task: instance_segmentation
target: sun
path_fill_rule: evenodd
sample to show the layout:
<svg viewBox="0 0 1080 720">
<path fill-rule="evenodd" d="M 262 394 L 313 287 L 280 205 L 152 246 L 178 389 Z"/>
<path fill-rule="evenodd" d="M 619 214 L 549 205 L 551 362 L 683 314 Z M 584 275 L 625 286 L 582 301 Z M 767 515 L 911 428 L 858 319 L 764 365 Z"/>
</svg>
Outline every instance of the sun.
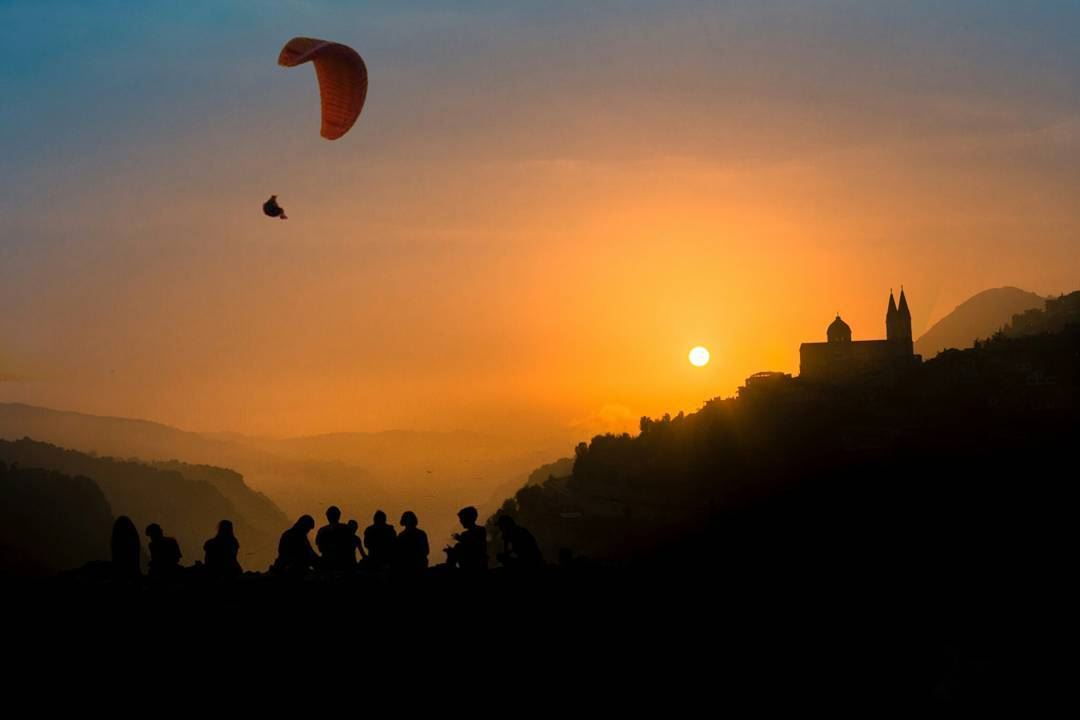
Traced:
<svg viewBox="0 0 1080 720">
<path fill-rule="evenodd" d="M 710 359 L 710 353 L 704 346 L 697 346 L 689 351 L 689 362 L 696 367 L 703 367 L 709 363 Z"/>
</svg>

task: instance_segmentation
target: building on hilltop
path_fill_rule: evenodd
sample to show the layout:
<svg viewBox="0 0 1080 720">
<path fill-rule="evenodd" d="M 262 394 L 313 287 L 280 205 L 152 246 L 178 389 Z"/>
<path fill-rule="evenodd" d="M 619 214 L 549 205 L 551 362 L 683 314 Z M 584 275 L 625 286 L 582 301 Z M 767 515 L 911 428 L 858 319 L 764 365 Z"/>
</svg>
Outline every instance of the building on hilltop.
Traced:
<svg viewBox="0 0 1080 720">
<path fill-rule="evenodd" d="M 914 355 L 910 312 L 905 294 L 902 288 L 898 306 L 891 291 L 886 317 L 886 339 L 853 341 L 851 328 L 837 315 L 826 331 L 827 342 L 803 343 L 800 347 L 800 378 L 815 381 L 837 383 L 894 377 L 921 362 L 921 356 Z"/>
<path fill-rule="evenodd" d="M 780 388 L 785 388 L 792 379 L 790 374 L 779 372 L 758 372 L 747 378 L 744 385 L 736 389 L 738 398 L 752 397 L 761 393 L 771 393 Z"/>
</svg>

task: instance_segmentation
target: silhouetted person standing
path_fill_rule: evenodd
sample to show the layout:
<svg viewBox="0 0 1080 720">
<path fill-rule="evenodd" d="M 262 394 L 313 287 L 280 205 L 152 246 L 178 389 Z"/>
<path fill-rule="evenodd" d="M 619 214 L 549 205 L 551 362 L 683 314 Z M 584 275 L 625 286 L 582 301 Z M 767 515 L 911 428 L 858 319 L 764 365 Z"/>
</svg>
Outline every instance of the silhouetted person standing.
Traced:
<svg viewBox="0 0 1080 720">
<path fill-rule="evenodd" d="M 119 516 L 114 523 L 111 539 L 111 557 L 114 570 L 117 576 L 124 578 L 132 578 L 141 576 L 140 564 L 141 546 L 139 535 L 135 526 L 128 516 Z"/>
<path fill-rule="evenodd" d="M 314 519 L 309 515 L 302 515 L 292 527 L 284 532 L 279 540 L 278 556 L 272 568 L 273 572 L 292 577 L 303 576 L 316 567 L 320 559 L 311 546 L 308 535 L 315 526 Z"/>
<path fill-rule="evenodd" d="M 234 534 L 233 524 L 228 520 L 223 520 L 219 522 L 217 534 L 204 543 L 204 561 L 207 572 L 214 577 L 224 579 L 232 578 L 242 574 L 242 569 L 238 559 L 239 544 Z"/>
<path fill-rule="evenodd" d="M 503 514 L 499 516 L 497 523 L 503 543 L 503 552 L 498 555 L 498 560 L 504 567 L 520 570 L 533 570 L 541 568 L 544 564 L 542 555 L 534 536 L 525 528 L 517 524 L 511 516 Z"/>
<path fill-rule="evenodd" d="M 395 569 L 404 573 L 416 573 L 424 571 L 428 566 L 429 545 L 427 534 L 422 530 L 418 528 L 418 519 L 414 512 L 406 511 L 401 517 L 400 522 L 402 529 L 395 539 L 394 564 Z"/>
<path fill-rule="evenodd" d="M 369 561 L 374 569 L 380 569 L 389 566 L 392 560 L 395 542 L 396 532 L 393 527 L 388 524 L 385 512 L 379 510 L 374 513 L 373 524 L 367 527 L 364 532 L 364 543 L 366 547 Z"/>
<path fill-rule="evenodd" d="M 145 533 L 150 538 L 149 547 L 150 558 L 148 572 L 149 577 L 159 578 L 174 577 L 179 571 L 182 554 L 178 543 L 174 538 L 165 536 L 159 524 L 153 523 L 146 527 Z"/>
<path fill-rule="evenodd" d="M 348 571 L 355 562 L 349 560 L 353 555 L 353 549 L 348 534 L 348 527 L 340 523 L 341 511 L 337 506 L 330 506 L 325 513 L 329 523 L 318 530 L 315 543 L 322 558 L 321 568 L 330 572 Z"/>
<path fill-rule="evenodd" d="M 488 565 L 486 531 L 484 527 L 477 524 L 478 512 L 474 506 L 468 506 L 458 512 L 458 518 L 464 529 L 461 533 L 451 535 L 456 542 L 454 546 L 446 548 L 448 564 L 463 571 L 472 572 L 485 571 Z"/>
</svg>

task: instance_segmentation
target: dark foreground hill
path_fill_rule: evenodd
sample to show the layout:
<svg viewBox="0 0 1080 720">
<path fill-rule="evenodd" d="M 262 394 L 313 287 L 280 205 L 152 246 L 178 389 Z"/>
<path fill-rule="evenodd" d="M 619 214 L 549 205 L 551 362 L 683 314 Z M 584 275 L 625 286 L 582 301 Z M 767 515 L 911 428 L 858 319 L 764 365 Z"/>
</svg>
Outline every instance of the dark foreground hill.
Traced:
<svg viewBox="0 0 1080 720">
<path fill-rule="evenodd" d="M 930 586 L 908 586 L 857 566 L 846 573 L 793 573 L 771 565 L 752 571 L 718 563 L 698 568 L 619 569 L 582 565 L 554 567 L 535 575 L 516 576 L 499 569 L 471 579 L 432 569 L 426 577 L 409 580 L 376 577 L 284 579 L 253 573 L 226 584 L 193 580 L 174 584 L 95 582 L 87 571 L 5 590 L 8 612 L 22 620 L 7 636 L 8 649 L 23 661 L 14 669 L 49 667 L 48 683 L 64 668 L 78 678 L 98 677 L 108 686 L 120 671 L 132 694 L 145 687 L 160 702 L 157 678 L 190 672 L 192 658 L 198 658 L 197 673 L 222 695 L 243 694 L 271 675 L 287 685 L 260 693 L 269 702 L 325 684 L 348 687 L 359 672 L 375 697 L 402 693 L 411 708 L 421 683 L 463 703 L 469 691 L 484 698 L 616 708 L 645 702 L 695 706 L 711 701 L 722 707 L 836 704 L 993 705 L 1017 695 L 1025 676 L 1042 670 L 1042 647 L 1030 637 L 1047 636 L 1050 606 L 1003 583 L 996 593 L 974 603 Z M 143 655 L 153 662 L 132 662 Z"/>
<path fill-rule="evenodd" d="M 105 497 L 95 482 L 87 477 L 73 477 L 44 469 L 14 467 L 0 461 L 0 576 L 46 576 L 109 556 L 109 539 L 114 518 Z"/>
<path fill-rule="evenodd" d="M 884 574 L 900 582 L 974 591 L 985 583 L 1024 579 L 1058 554 L 1080 426 L 1080 332 L 992 340 L 975 349 L 945 353 L 895 384 L 828 387 L 784 377 L 767 387 L 742 388 L 739 398 L 711 401 L 693 415 L 642 421 L 640 436 L 601 436 L 579 446 L 571 476 L 523 488 L 502 509 L 533 530 L 548 558 L 565 551 L 620 565 L 771 568 L 774 572 Z"/>
</svg>

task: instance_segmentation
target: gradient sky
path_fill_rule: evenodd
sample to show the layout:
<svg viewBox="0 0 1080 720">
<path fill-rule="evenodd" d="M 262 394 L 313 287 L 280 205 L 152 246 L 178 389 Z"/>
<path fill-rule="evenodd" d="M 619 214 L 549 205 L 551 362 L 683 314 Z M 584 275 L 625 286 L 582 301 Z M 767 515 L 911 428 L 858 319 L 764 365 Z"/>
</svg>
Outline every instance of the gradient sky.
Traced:
<svg viewBox="0 0 1080 720">
<path fill-rule="evenodd" d="M 917 335 L 974 292 L 1010 284 L 1048 295 L 1080 287 L 1080 2 L 582 2 L 387 3 L 282 1 L 72 2 L 0 0 L 0 165 L 0 399 L 157 420 L 191 429 L 283 434 L 398 428 L 495 430 L 576 435 L 635 426 L 640 415 L 692 410 L 762 369 L 797 371 L 799 342 L 821 339 L 835 312 L 841 312 L 859 339 L 882 337 L 888 289 L 906 286 Z M 365 57 L 371 76 L 366 108 L 351 134 L 333 143 L 318 137 L 317 85 L 311 68 L 277 68 L 280 45 L 296 34 L 352 44 Z M 258 206 L 276 192 L 291 220 L 269 221 Z M 712 350 L 712 364 L 695 370 L 685 356 L 698 343 Z"/>
</svg>

